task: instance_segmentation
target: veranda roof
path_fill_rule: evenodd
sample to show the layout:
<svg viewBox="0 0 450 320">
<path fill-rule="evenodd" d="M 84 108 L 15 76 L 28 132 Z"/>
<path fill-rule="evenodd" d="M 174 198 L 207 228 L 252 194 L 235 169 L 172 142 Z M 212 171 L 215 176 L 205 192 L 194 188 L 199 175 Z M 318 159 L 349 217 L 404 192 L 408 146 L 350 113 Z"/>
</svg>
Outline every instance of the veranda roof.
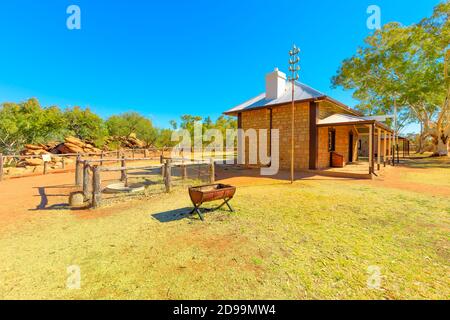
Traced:
<svg viewBox="0 0 450 320">
<path fill-rule="evenodd" d="M 318 120 L 317 125 L 319 127 L 337 126 L 350 125 L 368 125 L 372 124 L 384 129 L 390 132 L 393 130 L 387 126 L 387 125 L 377 121 L 370 117 L 366 117 L 356 116 L 345 114 L 335 114 L 321 120 Z"/>
</svg>

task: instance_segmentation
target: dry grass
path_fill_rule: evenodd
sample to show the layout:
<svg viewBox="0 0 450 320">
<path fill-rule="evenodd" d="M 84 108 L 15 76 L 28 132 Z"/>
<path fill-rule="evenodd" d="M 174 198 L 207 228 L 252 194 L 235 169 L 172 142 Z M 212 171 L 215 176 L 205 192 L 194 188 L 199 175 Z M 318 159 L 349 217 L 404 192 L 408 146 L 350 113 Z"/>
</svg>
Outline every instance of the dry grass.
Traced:
<svg viewBox="0 0 450 320">
<path fill-rule="evenodd" d="M 428 158 L 418 159 L 411 161 L 407 163 L 409 167 L 416 169 L 426 169 L 424 170 L 416 170 L 413 172 L 408 172 L 403 175 L 402 180 L 413 183 L 417 184 L 421 184 L 433 186 L 439 186 L 450 187 L 450 157 L 442 157 L 440 158 Z"/>
<path fill-rule="evenodd" d="M 406 181 L 414 183 L 427 184 L 431 186 L 443 186 L 450 187 L 450 174 L 449 170 L 445 169 L 437 169 L 432 172 L 428 173 L 429 172 L 406 173 L 403 179 Z"/>
<path fill-rule="evenodd" d="M 190 205 L 186 192 L 178 190 L 169 195 L 161 195 L 145 201 L 135 199 L 128 208 L 90 219 L 83 219 L 80 213 L 64 211 L 47 211 L 21 228 L 0 235 L 0 298 L 79 299 L 352 299 L 443 299 L 450 297 L 449 266 L 449 236 L 450 199 L 398 190 L 379 188 L 369 185 L 346 181 L 299 181 L 292 186 L 284 183 L 240 188 L 233 203 L 238 212 L 231 214 L 223 211 L 206 215 L 206 222 L 202 223 L 195 217 L 190 218 L 183 216 Z M 66 268 L 70 265 L 80 265 L 82 278 L 82 290 L 66 290 Z M 374 290 L 367 287 L 369 265 L 381 267 L 382 277 L 380 289 Z M 419 168 L 422 182 L 435 181 L 432 171 L 428 178 L 426 170 Z M 439 168 L 448 172 L 450 168 Z"/>
</svg>

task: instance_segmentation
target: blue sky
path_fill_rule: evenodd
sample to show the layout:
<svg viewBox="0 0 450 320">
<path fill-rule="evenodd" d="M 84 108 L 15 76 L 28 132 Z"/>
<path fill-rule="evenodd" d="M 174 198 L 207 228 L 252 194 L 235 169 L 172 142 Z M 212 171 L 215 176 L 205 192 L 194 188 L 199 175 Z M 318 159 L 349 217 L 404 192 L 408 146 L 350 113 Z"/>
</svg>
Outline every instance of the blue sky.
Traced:
<svg viewBox="0 0 450 320">
<path fill-rule="evenodd" d="M 300 80 L 351 106 L 355 105 L 350 92 L 330 89 L 330 78 L 334 75 L 342 60 L 352 55 L 370 31 L 366 26 L 368 5 L 376 4 L 381 8 L 382 24 L 392 21 L 410 24 L 430 15 L 438 0 L 411 0 L 283 1 L 246 0 L 164 1 L 48 0 L 2 0 L 0 4 L 0 101 L 21 101 L 31 97 L 37 97 L 43 105 L 76 106 L 88 106 L 103 117 L 127 111 L 137 111 L 151 118 L 157 126 L 168 126 L 169 121 L 185 114 L 217 117 L 224 111 L 264 91 L 264 75 L 278 66 L 283 72 L 287 70 L 287 53 L 293 42 L 302 48 Z M 68 30 L 66 26 L 67 7 L 74 4 L 81 8 L 81 30 Z M 417 130 L 413 125 L 407 131 Z"/>
</svg>

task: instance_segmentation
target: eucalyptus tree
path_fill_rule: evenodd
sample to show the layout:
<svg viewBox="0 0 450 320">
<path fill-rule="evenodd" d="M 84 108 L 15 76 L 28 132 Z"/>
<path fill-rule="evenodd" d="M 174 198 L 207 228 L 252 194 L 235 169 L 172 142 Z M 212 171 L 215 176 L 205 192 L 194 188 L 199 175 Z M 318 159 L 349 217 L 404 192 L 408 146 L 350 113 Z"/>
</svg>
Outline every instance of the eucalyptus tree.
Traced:
<svg viewBox="0 0 450 320">
<path fill-rule="evenodd" d="M 448 155 L 450 128 L 449 89 L 448 75 L 444 72 L 445 58 L 450 42 L 450 24 L 449 20 L 450 6 L 450 0 L 437 5 L 432 16 L 410 26 L 404 26 L 395 22 L 386 25 L 366 38 L 364 45 L 358 48 L 356 54 L 351 58 L 344 60 L 336 75 L 332 80 L 334 87 L 339 86 L 349 90 L 353 90 L 353 97 L 360 101 L 357 106 L 363 113 L 374 115 L 392 113 L 395 105 L 397 107 L 401 126 L 411 122 L 419 122 L 423 129 L 421 140 L 429 137 L 433 138 L 434 152 L 441 155 Z M 401 127 L 394 128 L 399 131 Z"/>
<path fill-rule="evenodd" d="M 105 140 L 108 136 L 108 132 L 105 124 L 102 118 L 96 114 L 92 112 L 89 108 L 82 108 L 77 106 L 75 107 L 66 109 L 64 113 L 64 117 L 66 121 L 68 133 L 82 140 L 89 141 L 93 143 L 99 147 L 103 145 Z"/>
<path fill-rule="evenodd" d="M 129 137 L 133 134 L 138 138 L 143 141 L 148 145 L 152 145 L 156 142 L 158 133 L 156 128 L 153 125 L 152 121 L 148 118 L 136 112 L 129 112 L 118 115 L 114 115 L 107 119 L 106 124 L 108 131 L 110 136 L 114 136 Z"/>
<path fill-rule="evenodd" d="M 15 153 L 21 150 L 25 144 L 38 143 L 46 143 L 52 140 L 58 141 L 63 137 L 66 131 L 66 123 L 61 110 L 54 106 L 43 108 L 37 99 L 33 98 L 24 102 L 18 103 L 4 103 L 0 105 L 0 152 L 9 153 Z"/>
</svg>

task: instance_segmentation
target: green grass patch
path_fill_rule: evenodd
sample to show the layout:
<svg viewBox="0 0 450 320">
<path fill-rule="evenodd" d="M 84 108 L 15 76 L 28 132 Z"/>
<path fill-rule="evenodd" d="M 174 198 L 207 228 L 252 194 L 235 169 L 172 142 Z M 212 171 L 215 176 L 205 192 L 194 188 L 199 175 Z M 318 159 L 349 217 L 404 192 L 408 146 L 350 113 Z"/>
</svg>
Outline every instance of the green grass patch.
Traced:
<svg viewBox="0 0 450 320">
<path fill-rule="evenodd" d="M 450 256 L 449 251 L 450 199 L 442 198 L 398 190 L 378 188 L 353 182 L 337 181 L 300 181 L 293 185 L 285 184 L 239 188 L 233 203 L 237 213 L 223 211 L 207 214 L 204 224 L 195 216 L 185 217 L 191 205 L 186 189 L 177 189 L 172 193 L 130 203 L 130 209 L 107 212 L 87 219 L 77 212 L 46 211 L 19 229 L 11 230 L 0 235 L 0 298 L 36 299 L 445 299 L 450 296 L 449 267 Z M 67 266 L 78 265 L 81 270 L 81 290 L 67 290 Z M 380 286 L 374 289 L 369 286 L 374 266 L 380 270 Z"/>
<path fill-rule="evenodd" d="M 450 171 L 443 169 L 436 169 L 432 172 L 423 172 L 405 173 L 403 177 L 404 181 L 421 184 L 426 184 L 436 186 L 441 186 L 450 187 Z"/>
</svg>

